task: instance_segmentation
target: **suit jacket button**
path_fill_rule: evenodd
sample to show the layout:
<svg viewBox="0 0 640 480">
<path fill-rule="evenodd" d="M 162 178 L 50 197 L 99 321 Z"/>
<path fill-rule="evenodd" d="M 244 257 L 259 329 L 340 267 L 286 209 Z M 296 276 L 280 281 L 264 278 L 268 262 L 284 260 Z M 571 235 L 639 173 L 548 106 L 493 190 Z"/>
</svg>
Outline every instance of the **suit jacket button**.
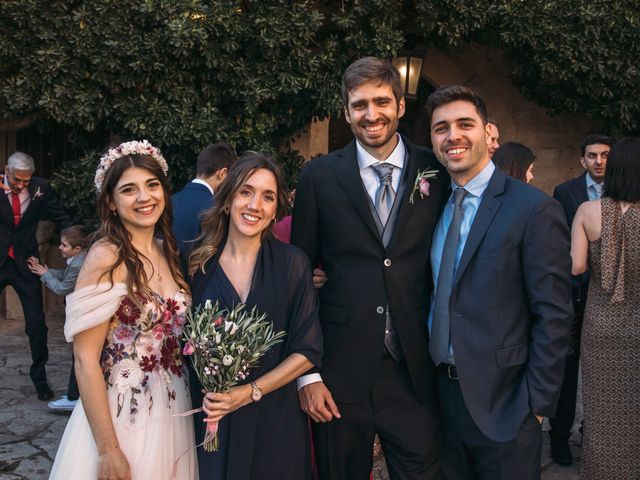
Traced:
<svg viewBox="0 0 640 480">
<path fill-rule="evenodd" d="M 388 259 L 385 259 L 383 263 L 387 267 L 391 266 L 391 260 L 387 258 Z"/>
<path fill-rule="evenodd" d="M 376 312 L 379 314 L 383 314 L 385 310 L 383 306 L 379 306 L 376 308 Z"/>
</svg>

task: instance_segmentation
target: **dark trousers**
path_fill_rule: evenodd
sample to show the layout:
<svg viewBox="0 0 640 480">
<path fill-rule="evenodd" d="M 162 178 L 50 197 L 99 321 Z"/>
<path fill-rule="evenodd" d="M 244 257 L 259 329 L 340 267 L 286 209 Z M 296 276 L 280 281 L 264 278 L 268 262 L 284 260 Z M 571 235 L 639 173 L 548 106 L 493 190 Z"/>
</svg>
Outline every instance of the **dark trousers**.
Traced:
<svg viewBox="0 0 640 480">
<path fill-rule="evenodd" d="M 436 405 L 420 403 L 416 397 L 404 362 L 396 362 L 390 357 L 385 357 L 381 371 L 373 390 L 364 400 L 356 403 L 336 403 L 343 418 L 326 423 L 313 423 L 314 444 L 320 480 L 369 480 L 373 461 L 373 445 L 375 433 L 379 435 L 391 480 L 428 480 L 437 478 L 439 462 L 441 438 L 439 417 Z"/>
<path fill-rule="evenodd" d="M 69 377 L 67 392 L 67 396 L 69 400 L 75 400 L 79 399 L 79 391 L 75 373 L 75 358 L 72 353 L 72 364 Z"/>
<path fill-rule="evenodd" d="M 38 276 L 30 273 L 21 273 L 18 269 L 14 260 L 8 257 L 0 270 L 0 291 L 9 284 L 14 288 L 21 302 L 25 318 L 25 331 L 28 336 L 32 359 L 32 364 L 30 368 L 30 377 L 36 386 L 46 384 L 46 374 L 45 365 L 48 359 L 47 335 L 48 329 L 46 325 L 43 309 L 42 286 Z"/>
<path fill-rule="evenodd" d="M 498 442 L 490 439 L 483 434 L 473 420 L 466 406 L 458 380 L 448 378 L 447 373 L 439 368 L 438 381 L 439 397 L 445 441 L 441 459 L 441 480 L 539 480 L 541 474 L 540 465 L 542 441 L 542 427 L 533 414 L 529 414 L 524 421 L 516 438 L 507 442 Z"/>
<path fill-rule="evenodd" d="M 555 416 L 549 419 L 551 428 L 549 432 L 552 441 L 557 442 L 567 442 L 570 437 L 575 418 L 578 377 L 580 360 L 580 331 L 582 323 L 582 315 L 576 315 L 572 332 L 571 353 L 566 357 L 565 371 Z"/>
</svg>

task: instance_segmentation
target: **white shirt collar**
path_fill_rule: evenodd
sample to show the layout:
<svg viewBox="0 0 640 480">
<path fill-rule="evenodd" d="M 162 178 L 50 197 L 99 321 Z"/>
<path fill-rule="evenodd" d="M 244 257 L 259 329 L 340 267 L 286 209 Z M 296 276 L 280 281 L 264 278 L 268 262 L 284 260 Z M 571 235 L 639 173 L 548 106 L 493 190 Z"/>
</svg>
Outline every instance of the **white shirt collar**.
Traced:
<svg viewBox="0 0 640 480">
<path fill-rule="evenodd" d="M 391 153 L 384 161 L 385 163 L 390 164 L 402 170 L 404 167 L 406 152 L 406 148 L 400 135 L 396 133 L 398 140 L 398 144 Z M 359 168 L 362 170 L 381 162 L 367 152 L 356 138 L 356 156 Z"/>
<path fill-rule="evenodd" d="M 206 186 L 212 195 L 214 195 L 214 192 L 212 188 L 206 181 L 199 178 L 194 178 L 191 183 L 201 184 L 202 185 Z"/>
</svg>

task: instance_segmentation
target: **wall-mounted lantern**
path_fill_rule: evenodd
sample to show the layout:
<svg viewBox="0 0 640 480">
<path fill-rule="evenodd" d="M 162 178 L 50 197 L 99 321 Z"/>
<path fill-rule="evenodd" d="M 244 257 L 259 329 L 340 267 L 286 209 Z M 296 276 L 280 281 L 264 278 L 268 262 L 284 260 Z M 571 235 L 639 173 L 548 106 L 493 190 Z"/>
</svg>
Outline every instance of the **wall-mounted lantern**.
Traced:
<svg viewBox="0 0 640 480">
<path fill-rule="evenodd" d="M 408 53 L 407 55 L 396 57 L 392 60 L 393 64 L 398 70 L 400 73 L 403 90 L 405 97 L 411 99 L 417 99 L 417 94 L 418 86 L 421 74 L 423 62 L 423 56 L 412 56 Z"/>
</svg>

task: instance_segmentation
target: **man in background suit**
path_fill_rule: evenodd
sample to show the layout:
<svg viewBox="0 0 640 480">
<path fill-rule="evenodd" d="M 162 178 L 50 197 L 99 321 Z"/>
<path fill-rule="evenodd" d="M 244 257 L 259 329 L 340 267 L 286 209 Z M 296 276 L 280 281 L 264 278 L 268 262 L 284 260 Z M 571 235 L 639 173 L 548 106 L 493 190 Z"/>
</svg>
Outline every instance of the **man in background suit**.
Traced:
<svg viewBox="0 0 640 480">
<path fill-rule="evenodd" d="M 232 147 L 226 143 L 209 144 L 198 154 L 196 169 L 196 178 L 184 186 L 182 190 L 172 195 L 173 217 L 172 231 L 176 239 L 177 245 L 181 252 L 185 249 L 185 243 L 195 239 L 200 231 L 200 216 L 203 211 L 213 206 L 215 192 L 226 177 L 228 170 L 237 160 L 236 154 Z"/>
<path fill-rule="evenodd" d="M 488 145 L 488 151 L 491 159 L 496 150 L 500 147 L 499 140 L 500 135 L 497 122 L 494 118 L 488 117 L 487 122 L 489 129 L 489 134 L 487 143 Z"/>
<path fill-rule="evenodd" d="M 7 159 L 7 167 L 0 185 L 3 191 L 0 196 L 0 291 L 9 284 L 15 289 L 23 309 L 32 358 L 30 376 L 36 388 L 38 399 L 44 401 L 52 399 L 53 393 L 47 382 L 45 365 L 48 359 L 47 329 L 43 308 L 42 286 L 39 277 L 28 269 L 27 258 L 39 256 L 36 234 L 38 222 L 46 218 L 53 220 L 59 228 L 70 227 L 73 223 L 46 180 L 33 176 L 35 169 L 34 160 L 28 155 L 21 152 L 15 152 Z"/>
<path fill-rule="evenodd" d="M 343 77 L 342 90 L 346 119 L 356 139 L 343 148 L 305 164 L 299 178 L 293 217 L 292 242 L 307 254 L 313 267 L 321 266 L 328 276 L 327 282 L 319 291 L 319 313 L 325 339 L 321 372 L 299 378 L 301 406 L 315 421 L 313 431 L 320 478 L 335 480 L 368 479 L 372 466 L 372 447 L 375 433 L 379 433 L 391 479 L 431 479 L 437 476 L 440 438 L 436 404 L 435 372 L 427 351 L 428 337 L 426 322 L 430 289 L 428 249 L 434 226 L 446 193 L 448 175 L 438 164 L 431 151 L 412 144 L 397 133 L 399 119 L 404 114 L 405 105 L 398 71 L 386 60 L 368 57 L 350 64 Z M 421 191 L 414 191 L 417 172 L 434 171 Z"/>
<path fill-rule="evenodd" d="M 450 173 L 452 192 L 436 228 L 431 246 L 431 262 L 435 287 L 429 320 L 431 334 L 429 350 L 438 372 L 438 390 L 445 438 L 441 463 L 441 474 L 444 479 L 534 480 L 540 478 L 541 424 L 543 417 L 554 415 L 563 374 L 572 314 L 570 295 L 570 275 L 571 267 L 569 233 L 560 205 L 538 189 L 509 178 L 491 162 L 487 148 L 489 131 L 485 104 L 482 99 L 465 86 L 441 87 L 429 96 L 427 104 L 434 153 Z"/>
<path fill-rule="evenodd" d="M 580 352 L 580 342 L 582 323 L 589 282 L 589 271 L 581 275 L 572 277 L 572 294 L 575 317 L 570 337 L 570 348 L 567 356 L 563 383 L 557 409 L 555 416 L 549 419 L 550 426 L 551 452 L 552 460 L 561 465 L 571 465 L 573 460 L 568 441 L 571 435 L 575 414 Z M 614 142 L 612 138 L 599 134 L 586 136 L 581 145 L 581 164 L 586 171 L 578 177 L 558 185 L 552 196 L 560 202 L 565 211 L 567 224 L 571 228 L 578 207 L 584 202 L 601 198 L 608 154 Z"/>
</svg>

